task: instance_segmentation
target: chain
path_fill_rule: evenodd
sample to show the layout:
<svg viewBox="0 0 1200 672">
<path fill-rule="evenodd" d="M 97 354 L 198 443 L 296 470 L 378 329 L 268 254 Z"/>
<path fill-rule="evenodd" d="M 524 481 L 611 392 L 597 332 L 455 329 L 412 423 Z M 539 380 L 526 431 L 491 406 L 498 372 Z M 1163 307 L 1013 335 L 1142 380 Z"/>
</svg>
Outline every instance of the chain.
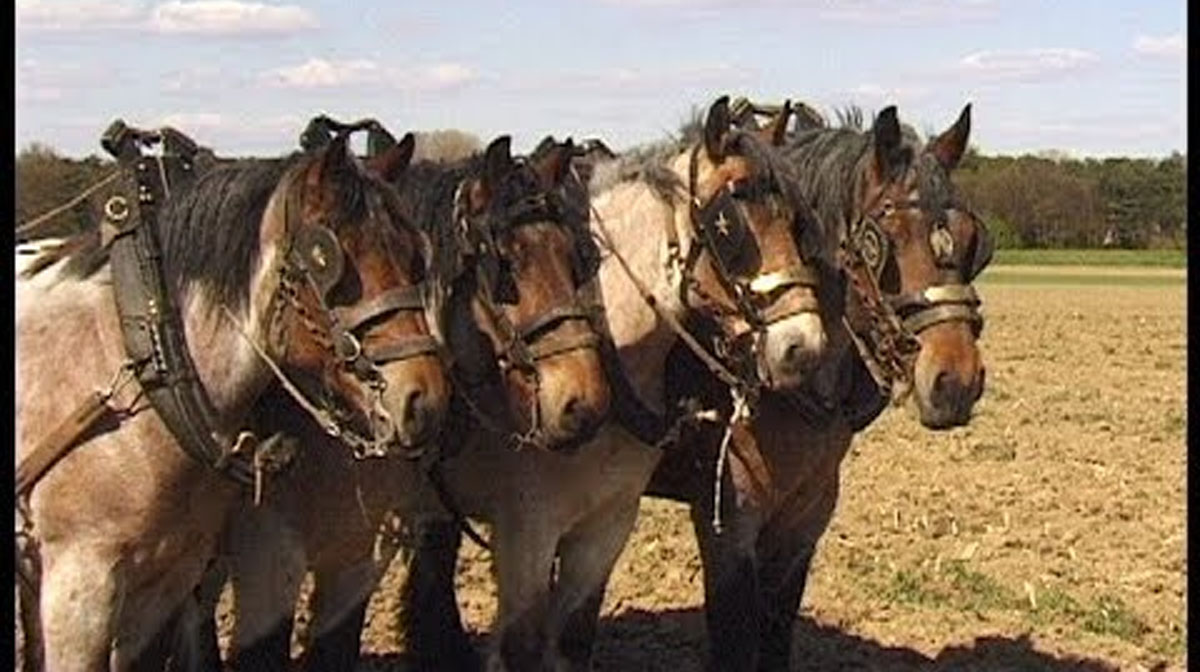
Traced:
<svg viewBox="0 0 1200 672">
<path fill-rule="evenodd" d="M 865 336 L 858 334 L 845 317 L 843 321 L 865 364 L 879 386 L 891 396 L 893 403 L 901 403 L 912 389 L 912 361 L 921 347 L 915 337 L 904 329 L 895 313 L 884 302 L 878 285 L 860 255 L 843 245 L 839 250 L 840 263 L 847 269 L 850 282 L 865 310 L 869 321 L 869 327 Z"/>
</svg>

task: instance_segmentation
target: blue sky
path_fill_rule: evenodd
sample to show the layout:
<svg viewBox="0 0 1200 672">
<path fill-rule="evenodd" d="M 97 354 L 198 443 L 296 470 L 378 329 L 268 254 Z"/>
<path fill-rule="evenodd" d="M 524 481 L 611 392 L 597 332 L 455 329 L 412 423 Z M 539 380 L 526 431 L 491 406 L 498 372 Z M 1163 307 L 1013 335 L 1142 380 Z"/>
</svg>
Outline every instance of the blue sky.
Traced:
<svg viewBox="0 0 1200 672">
<path fill-rule="evenodd" d="M 115 116 L 137 125 L 172 124 L 223 154 L 277 155 L 292 149 L 304 122 L 319 111 L 347 119 L 373 115 L 398 134 L 406 130 L 463 129 L 484 139 L 509 132 L 517 149 L 528 150 L 544 135 L 600 137 L 618 150 L 664 137 L 697 107 L 705 107 L 722 92 L 775 102 L 785 97 L 806 101 L 827 115 L 853 102 L 869 112 L 896 103 L 901 119 L 925 134 L 949 127 L 967 101 L 974 103 L 971 142 L 987 155 L 1061 150 L 1073 156 L 1162 156 L 1186 149 L 1186 1 L 1180 0 L 543 0 L 517 3 L 482 0 L 377 2 L 330 0 L 16 0 L 16 147 L 38 140 L 72 156 L 98 152 L 98 135 Z"/>
</svg>

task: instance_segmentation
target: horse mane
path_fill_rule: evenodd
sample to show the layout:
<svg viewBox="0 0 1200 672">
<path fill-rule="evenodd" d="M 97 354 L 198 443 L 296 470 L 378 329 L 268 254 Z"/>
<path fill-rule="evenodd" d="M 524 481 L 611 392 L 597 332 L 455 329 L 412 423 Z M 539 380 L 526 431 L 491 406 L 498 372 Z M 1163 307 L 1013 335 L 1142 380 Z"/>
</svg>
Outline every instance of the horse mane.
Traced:
<svg viewBox="0 0 1200 672">
<path fill-rule="evenodd" d="M 299 154 L 285 159 L 240 159 L 219 165 L 198 178 L 191 186 L 166 201 L 158 214 L 157 223 L 163 261 L 162 268 L 167 283 L 177 292 L 194 282 L 210 291 L 215 299 L 231 307 L 241 307 L 247 300 L 246 289 L 250 284 L 254 261 L 259 254 L 260 220 L 272 195 L 287 171 L 299 162 Z"/>
<path fill-rule="evenodd" d="M 462 249 L 462 239 L 456 232 L 455 211 L 457 191 L 464 180 L 482 175 L 484 167 L 483 154 L 475 154 L 447 162 L 426 159 L 412 164 L 404 173 L 398 185 L 401 197 L 418 226 L 430 237 L 434 246 L 434 273 L 447 285 L 454 282 L 463 270 L 460 261 L 464 255 L 475 251 Z M 587 227 L 590 214 L 588 195 L 582 188 L 570 188 L 571 179 L 559 192 L 564 206 L 563 223 L 575 233 L 575 243 L 584 259 L 598 258 L 599 253 Z M 513 157 L 518 165 L 506 178 L 491 198 L 493 208 L 503 210 L 526 196 L 543 192 L 540 182 L 525 158 Z M 503 226 L 506 222 L 497 220 L 494 224 Z"/>
<path fill-rule="evenodd" d="M 289 173 L 296 174 L 311 162 L 321 160 L 324 154 L 306 155 L 297 152 L 283 158 L 263 159 L 251 158 L 220 161 L 190 184 L 177 188 L 160 206 L 155 222 L 162 258 L 162 271 L 169 288 L 178 294 L 190 284 L 197 284 L 209 291 L 215 300 L 232 308 L 244 308 L 255 262 L 260 252 L 260 221 L 274 192 Z M 92 276 L 109 261 L 109 251 L 102 246 L 99 229 L 91 229 L 74 236 L 31 263 L 27 276 L 66 258 L 62 277 L 82 279 Z M 366 217 L 369 206 L 367 193 L 378 181 L 361 170 L 341 171 L 334 178 L 334 208 L 347 221 L 359 221 L 386 245 L 397 234 L 390 222 L 376 222 L 374 217 Z M 393 213 L 400 211 L 398 204 L 385 197 L 385 203 Z M 293 181 L 288 188 L 299 188 Z"/>
<path fill-rule="evenodd" d="M 688 187 L 668 166 L 672 159 L 703 140 L 704 120 L 701 112 L 695 111 L 689 120 L 682 124 L 676 137 L 639 146 L 624 152 L 616 159 L 598 163 L 595 167 L 589 187 L 594 196 L 624 182 L 643 181 L 664 201 L 675 202 Z M 778 186 L 785 200 L 806 224 L 804 233 L 826 239 L 823 219 L 813 216 L 795 168 L 787 155 L 762 138 L 754 131 L 734 128 L 726 141 L 729 152 L 745 158 Z M 833 247 L 827 243 L 819 246 L 826 261 L 832 259 Z"/>
<path fill-rule="evenodd" d="M 434 250 L 432 269 L 435 276 L 447 286 L 454 281 L 461 271 L 459 260 L 467 251 L 460 249 L 460 238 L 455 230 L 454 213 L 457 191 L 464 179 L 481 173 L 484 159 L 480 153 L 446 162 L 428 158 L 412 163 L 404 172 L 398 184 L 398 192 L 416 226 L 427 234 L 432 242 Z"/>
<path fill-rule="evenodd" d="M 842 234 L 853 218 L 857 216 L 855 200 L 868 163 L 872 158 L 873 139 L 871 128 L 864 124 L 865 116 L 861 108 L 851 105 L 835 111 L 838 127 L 822 126 L 805 128 L 789 135 L 783 153 L 793 168 L 799 187 L 831 232 Z M 937 212 L 954 201 L 954 190 L 947 174 L 933 157 L 924 152 L 924 145 L 916 131 L 910 125 L 901 124 L 901 139 L 904 150 L 900 155 L 907 158 L 898 175 L 915 169 L 923 206 L 927 204 L 930 211 Z"/>
</svg>

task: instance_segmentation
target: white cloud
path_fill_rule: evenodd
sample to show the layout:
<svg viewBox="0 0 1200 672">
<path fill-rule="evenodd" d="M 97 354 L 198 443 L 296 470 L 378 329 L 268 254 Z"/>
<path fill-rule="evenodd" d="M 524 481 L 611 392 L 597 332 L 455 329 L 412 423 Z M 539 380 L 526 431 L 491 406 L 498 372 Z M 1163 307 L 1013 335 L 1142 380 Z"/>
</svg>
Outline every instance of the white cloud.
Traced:
<svg viewBox="0 0 1200 672">
<path fill-rule="evenodd" d="M 267 74 L 280 86 L 287 88 L 327 88 L 362 84 L 377 80 L 379 76 L 380 68 L 375 62 L 363 59 L 337 62 L 318 58 L 311 58 L 303 64 L 276 69 Z"/>
<path fill-rule="evenodd" d="M 97 30 L 135 27 L 141 20 L 144 11 L 138 4 L 119 0 L 66 0 L 58 2 L 49 2 L 42 0 L 16 0 L 16 23 L 22 30 L 55 31 Z"/>
<path fill-rule="evenodd" d="M 234 0 L 197 0 L 189 2 L 171 0 L 153 7 L 148 20 L 148 26 L 154 31 L 169 34 L 240 35 L 287 34 L 316 28 L 318 24 L 316 17 L 311 11 L 294 5 L 272 5 Z"/>
<path fill-rule="evenodd" d="M 309 10 L 295 5 L 273 5 L 235 0 L 172 0 L 154 5 L 128 0 L 17 0 L 16 11 L 18 25 L 24 30 L 43 31 L 86 31 L 128 29 L 165 34 L 190 34 L 222 36 L 289 34 L 318 27 L 316 16 Z"/>
<path fill-rule="evenodd" d="M 886 24 L 941 21 L 957 22 L 967 20 L 994 17 L 997 12 L 995 0 L 908 0 L 901 4 L 889 0 L 597 0 L 605 4 L 638 9 L 670 10 L 676 17 L 680 15 L 718 19 L 734 10 L 774 9 L 793 10 L 820 19 L 858 23 L 877 23 Z"/>
<path fill-rule="evenodd" d="M 1178 58 L 1183 58 L 1186 53 L 1186 42 L 1183 34 L 1176 34 L 1158 37 L 1154 36 L 1138 35 L 1134 40 L 1132 46 L 1133 50 L 1140 54 Z"/>
<path fill-rule="evenodd" d="M 861 99 L 876 105 L 895 104 L 903 106 L 908 106 L 928 98 L 932 92 L 930 88 L 917 86 L 887 87 L 874 83 L 865 83 L 848 89 L 847 93 L 857 100 Z"/>
<path fill-rule="evenodd" d="M 1000 50 L 976 52 L 961 59 L 955 69 L 960 73 L 976 78 L 996 80 L 1038 80 L 1076 73 L 1098 63 L 1099 59 L 1095 54 L 1083 50 L 1067 48 L 1036 48 L 1024 50 Z"/>
<path fill-rule="evenodd" d="M 467 66 L 456 63 L 438 63 L 407 68 L 388 68 L 368 59 L 359 59 L 335 61 L 314 57 L 299 65 L 278 68 L 265 73 L 266 80 L 273 85 L 285 88 L 306 89 L 334 88 L 370 85 L 383 85 L 409 91 L 433 91 L 451 89 L 471 83 L 477 79 L 476 73 Z"/>
</svg>

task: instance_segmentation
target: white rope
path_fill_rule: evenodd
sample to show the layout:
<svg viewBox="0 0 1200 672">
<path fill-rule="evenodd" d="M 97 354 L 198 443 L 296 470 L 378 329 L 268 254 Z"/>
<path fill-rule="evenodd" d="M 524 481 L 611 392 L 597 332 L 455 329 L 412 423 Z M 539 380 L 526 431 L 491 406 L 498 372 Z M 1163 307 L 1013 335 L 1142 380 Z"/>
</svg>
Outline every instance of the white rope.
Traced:
<svg viewBox="0 0 1200 672">
<path fill-rule="evenodd" d="M 247 333 L 227 306 L 221 305 L 221 309 L 237 331 L 263 360 L 278 379 L 285 389 L 305 411 L 312 416 L 327 434 L 336 437 L 341 437 L 341 431 L 337 424 L 327 417 L 325 413 L 307 400 L 303 394 L 287 377 L 278 366 L 254 339 Z"/>
<path fill-rule="evenodd" d="M 749 417 L 749 406 L 746 397 L 735 388 L 729 388 L 733 402 L 733 408 L 720 445 L 717 459 L 714 489 L 714 499 L 712 524 L 715 533 L 719 535 L 723 532 L 721 517 L 722 482 L 726 463 L 728 459 L 728 450 L 734 428 L 736 424 Z"/>
</svg>

